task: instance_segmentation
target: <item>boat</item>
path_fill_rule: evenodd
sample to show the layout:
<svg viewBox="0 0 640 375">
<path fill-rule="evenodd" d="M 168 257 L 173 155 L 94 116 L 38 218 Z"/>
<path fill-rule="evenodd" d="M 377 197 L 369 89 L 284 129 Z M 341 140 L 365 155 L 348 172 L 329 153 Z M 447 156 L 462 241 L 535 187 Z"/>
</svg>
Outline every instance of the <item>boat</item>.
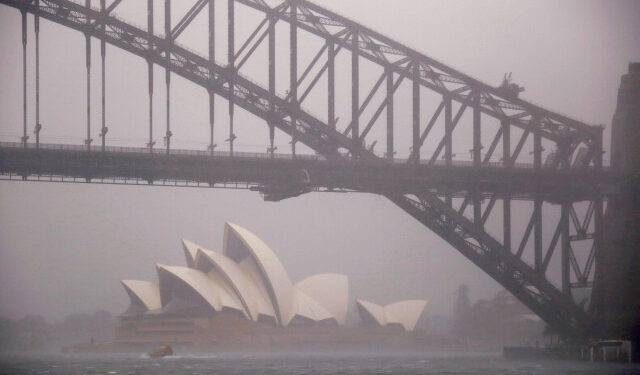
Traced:
<svg viewBox="0 0 640 375">
<path fill-rule="evenodd" d="M 173 351 L 170 345 L 164 345 L 160 347 L 152 350 L 148 353 L 149 357 L 154 358 L 156 358 L 168 356 L 173 354 Z"/>
</svg>

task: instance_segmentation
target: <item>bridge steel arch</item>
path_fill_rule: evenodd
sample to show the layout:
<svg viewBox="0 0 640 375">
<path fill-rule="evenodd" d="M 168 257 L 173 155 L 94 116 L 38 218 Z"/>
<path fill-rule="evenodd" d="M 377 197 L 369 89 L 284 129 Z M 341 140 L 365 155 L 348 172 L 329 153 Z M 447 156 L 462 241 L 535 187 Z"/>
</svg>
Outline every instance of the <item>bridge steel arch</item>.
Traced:
<svg viewBox="0 0 640 375">
<path fill-rule="evenodd" d="M 529 136 L 533 137 L 534 168 L 543 169 L 541 140 L 549 141 L 556 149 L 544 163 L 548 169 L 567 170 L 573 167 L 594 169 L 596 173 L 602 171 L 602 130 L 533 105 L 502 88 L 491 87 L 365 27 L 305 0 L 282 0 L 268 3 L 262 0 L 228 0 L 231 10 L 236 2 L 262 12 L 266 18 L 242 46 L 239 53 L 231 52 L 228 66 L 223 66 L 177 44 L 175 39 L 207 4 L 212 4 L 215 0 L 198 0 L 173 30 L 161 36 L 134 26 L 116 17 L 112 11 L 122 0 L 116 0 L 108 7 L 94 8 L 66 0 L 0 0 L 4 4 L 68 27 L 118 47 L 171 71 L 263 119 L 271 129 L 271 152 L 273 152 L 273 127 L 277 128 L 292 137 L 293 146 L 299 141 L 329 159 L 338 160 L 349 157 L 359 159 L 379 159 L 371 146 L 367 147 L 367 135 L 383 111 L 387 110 L 387 148 L 385 158 L 394 159 L 393 98 L 396 89 L 405 79 L 411 82 L 413 89 L 412 151 L 407 164 L 435 163 L 443 151 L 446 165 L 451 165 L 453 130 L 467 108 L 473 111 L 474 146 L 472 150 L 474 166 L 487 165 L 502 138 L 504 168 L 512 168 Z M 542 251 L 541 210 L 544 195 L 533 198 L 535 207 L 520 247 L 512 249 L 510 227 L 510 198 L 507 192 L 494 193 L 483 212 L 480 191 L 468 191 L 460 208 L 452 207 L 451 191 L 424 188 L 410 192 L 378 191 L 446 241 L 510 292 L 553 327 L 572 337 L 586 337 L 594 323 L 593 318 L 572 300 L 571 291 L 574 286 L 590 286 L 601 243 L 603 201 L 601 197 L 590 201 L 585 220 L 579 220 L 570 197 L 556 203 L 562 207 L 560 220 L 546 254 Z M 291 69 L 291 87 L 285 99 L 275 93 L 271 65 L 269 87 L 265 88 L 238 73 L 243 63 L 264 40 L 275 38 L 273 27 L 276 21 L 285 21 L 290 25 Z M 335 56 L 341 48 L 351 52 L 352 90 L 352 117 L 346 129 L 337 129 L 332 82 L 328 86 L 327 119 L 323 120 L 302 109 L 301 103 L 325 72 L 330 80 L 335 68 Z M 297 29 L 306 31 L 324 40 L 324 44 L 301 76 L 297 71 Z M 383 67 L 384 73 L 362 102 L 358 81 L 360 57 Z M 504 236 L 501 242 L 484 229 L 484 224 L 498 199 L 502 199 L 504 210 Z M 428 89 L 442 96 L 442 101 L 424 127 L 420 116 L 420 89 Z M 420 149 L 440 116 L 444 116 L 444 134 L 433 154 L 424 161 Z M 486 155 L 481 154 L 481 114 L 498 119 L 500 124 Z M 546 278 L 546 269 L 559 243 L 562 251 L 562 291 Z M 365 127 L 360 129 L 364 109 L 385 80 L 388 94 Z M 585 239 L 594 241 L 586 265 L 580 268 L 572 251 L 571 242 Z M 298 89 L 325 52 L 328 58 L 302 95 L 298 97 Z M 535 238 L 535 265 L 530 265 L 521 258 L 531 232 Z M 522 135 L 513 151 L 510 146 L 511 127 L 522 129 Z M 453 101 L 461 103 L 457 113 L 452 115 Z M 472 217 L 467 217 L 465 210 L 470 203 L 473 207 Z M 575 228 L 576 235 L 571 235 L 571 222 Z"/>
</svg>

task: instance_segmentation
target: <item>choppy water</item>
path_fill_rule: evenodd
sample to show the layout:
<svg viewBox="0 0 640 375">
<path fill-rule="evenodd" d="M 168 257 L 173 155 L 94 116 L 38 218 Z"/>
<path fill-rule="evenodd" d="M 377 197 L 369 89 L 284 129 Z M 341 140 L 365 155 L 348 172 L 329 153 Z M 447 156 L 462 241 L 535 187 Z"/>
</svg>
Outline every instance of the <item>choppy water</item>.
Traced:
<svg viewBox="0 0 640 375">
<path fill-rule="evenodd" d="M 318 354 L 190 354 L 154 359 L 139 355 L 62 355 L 28 354 L 0 355 L 0 374 L 70 374 L 105 374 L 109 375 L 122 374 L 191 374 L 195 375 L 216 374 L 416 374 L 472 374 L 505 375 L 564 374 L 579 375 L 602 374 L 640 374 L 640 366 L 621 364 L 596 364 L 564 361 L 536 362 L 503 360 L 500 355 L 428 353 L 414 354 L 328 353 Z"/>
</svg>

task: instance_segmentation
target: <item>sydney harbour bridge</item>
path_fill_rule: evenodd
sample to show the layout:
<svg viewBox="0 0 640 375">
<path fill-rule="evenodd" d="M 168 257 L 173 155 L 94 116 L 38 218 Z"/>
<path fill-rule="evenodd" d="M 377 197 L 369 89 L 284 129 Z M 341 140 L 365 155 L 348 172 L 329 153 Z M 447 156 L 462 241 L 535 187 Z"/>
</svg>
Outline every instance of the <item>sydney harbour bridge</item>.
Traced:
<svg viewBox="0 0 640 375">
<path fill-rule="evenodd" d="M 625 174 L 603 165 L 603 128 L 580 122 L 520 99 L 521 87 L 506 80 L 498 87 L 485 84 L 377 32 L 311 2 L 299 0 L 193 0 L 185 13 L 172 12 L 172 0 L 164 0 L 164 32 L 154 31 L 154 1 L 147 0 L 148 26 L 140 27 L 115 16 L 122 0 L 79 1 L 59 0 L 0 0 L 21 12 L 24 73 L 24 119 L 22 141 L 0 143 L 0 178 L 12 180 L 236 188 L 259 191 L 266 200 L 277 201 L 309 192 L 364 192 L 382 195 L 431 230 L 513 294 L 554 329 L 568 337 L 581 338 L 607 334 L 608 321 L 617 320 L 607 309 L 611 288 L 604 287 L 612 268 L 605 266 L 607 250 L 604 217 L 608 202 L 621 195 L 628 180 Z M 43 19 L 83 33 L 86 41 L 87 120 L 85 144 L 47 144 L 40 142 L 40 132 L 55 133 L 55 129 L 44 128 L 39 118 L 39 23 Z M 105 92 L 107 44 L 144 59 L 149 66 L 149 123 L 130 125 L 148 128 L 148 144 L 139 148 L 109 146 Z M 177 75 L 203 88 L 209 94 L 210 128 L 207 150 L 172 149 L 170 76 Z M 239 109 L 255 116 L 255 132 L 265 132 L 265 153 L 246 153 L 235 149 L 234 115 Z M 91 113 L 91 40 L 100 42 L 101 118 L 98 134 L 92 134 Z M 201 55 L 175 41 L 200 14 L 208 17 L 208 56 Z M 154 66 L 165 69 L 166 113 L 160 137 L 153 116 Z M 27 103 L 27 46 L 35 42 L 35 103 Z M 248 9 L 261 17 L 247 38 L 236 38 L 236 23 Z M 216 61 L 216 22 L 226 25 L 226 62 Z M 516 239 L 512 216 L 512 201 L 525 208 L 526 225 Z M 246 64 L 251 58 L 264 67 L 267 84 L 261 84 L 247 73 Z M 288 87 L 284 91 L 276 87 L 278 64 L 287 65 Z M 344 84 L 335 77 L 349 72 L 348 101 L 336 99 Z M 558 262 L 562 278 L 555 283 L 547 273 L 551 262 Z M 214 112 L 224 106 L 229 118 L 224 125 L 216 124 Z M 275 136 L 289 138 L 290 150 L 276 150 Z M 487 228 L 488 218 L 498 210 L 502 221 L 498 228 Z M 215 127 L 228 127 L 226 141 L 214 139 Z M 350 117 L 341 119 L 336 115 L 344 104 L 350 107 Z M 554 220 L 554 230 L 543 234 L 543 220 Z M 407 150 L 398 150 L 401 135 L 409 135 Z M 377 72 L 374 80 L 359 71 L 364 66 Z M 316 51 L 300 42 L 301 37 L 315 40 Z M 577 298 L 578 290 L 594 290 L 586 300 Z M 28 105 L 35 105 L 35 119 L 27 118 Z M 322 113 L 304 110 L 310 100 Z M 27 22 L 28 14 L 34 18 L 33 37 Z M 471 140 L 468 148 L 460 147 L 461 139 Z M 315 153 L 305 153 L 295 146 L 303 145 Z M 400 110 L 410 114 L 399 121 Z M 222 2 L 226 12 L 216 11 Z M 468 161 L 456 156 L 468 153 Z"/>
</svg>

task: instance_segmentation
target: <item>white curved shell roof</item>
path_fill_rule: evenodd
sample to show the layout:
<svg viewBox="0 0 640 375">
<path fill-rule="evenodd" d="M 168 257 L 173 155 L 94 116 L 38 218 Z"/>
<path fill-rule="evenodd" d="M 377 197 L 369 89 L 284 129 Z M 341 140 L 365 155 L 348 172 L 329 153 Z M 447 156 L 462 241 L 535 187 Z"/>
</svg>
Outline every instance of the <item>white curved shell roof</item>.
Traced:
<svg viewBox="0 0 640 375">
<path fill-rule="evenodd" d="M 225 278 L 227 283 L 230 285 L 249 316 L 254 321 L 258 319 L 258 308 L 256 299 L 250 285 L 250 280 L 248 280 L 239 265 L 229 258 L 224 255 L 212 251 L 199 248 L 198 252 L 195 259 L 196 268 L 202 271 L 208 271 L 206 267 L 213 267 Z"/>
<path fill-rule="evenodd" d="M 371 321 L 376 323 L 381 326 L 396 324 L 400 325 L 407 331 L 413 331 L 427 303 L 427 300 L 409 300 L 401 301 L 387 305 L 383 307 L 374 303 L 362 300 L 357 300 L 357 305 L 363 321 Z"/>
<path fill-rule="evenodd" d="M 295 288 L 295 309 L 294 318 L 297 316 L 314 322 L 318 322 L 333 319 L 335 319 L 333 314 L 332 314 L 315 300 L 303 292 Z"/>
<path fill-rule="evenodd" d="M 412 331 L 417 323 L 424 309 L 427 304 L 427 300 L 406 300 L 386 305 L 384 308 L 396 317 L 405 330 Z"/>
<path fill-rule="evenodd" d="M 220 301 L 223 308 L 227 308 L 239 311 L 244 314 L 247 319 L 252 319 L 243 306 L 239 297 L 224 275 L 216 269 L 211 269 L 206 275 L 216 283 L 217 292 L 220 297 Z"/>
<path fill-rule="evenodd" d="M 136 304 L 148 310 L 155 310 L 161 308 L 161 304 L 160 291 L 158 285 L 152 282 L 136 280 L 121 280 L 121 282 L 128 294 L 131 300 L 131 304 Z"/>
<path fill-rule="evenodd" d="M 201 246 L 190 241 L 183 239 L 182 242 L 183 249 L 187 265 L 190 269 L 195 267 L 195 262 L 197 251 Z"/>
<path fill-rule="evenodd" d="M 257 311 L 257 320 L 261 318 L 261 317 L 271 321 L 277 322 L 276 314 L 273 306 L 271 302 L 259 269 L 253 260 L 249 258 L 246 258 L 238 264 L 243 273 L 247 281 L 249 287 L 251 298 L 256 305 Z"/>
<path fill-rule="evenodd" d="M 346 275 L 326 273 L 328 274 L 319 274 L 311 276 L 297 283 L 295 288 L 312 298 L 329 312 L 335 319 L 337 323 L 341 325 L 345 324 L 348 310 L 348 279 Z"/>
<path fill-rule="evenodd" d="M 163 275 L 162 271 L 166 272 L 181 281 L 193 291 L 200 296 L 211 307 L 216 311 L 220 311 L 225 307 L 243 311 L 242 307 L 238 304 L 234 302 L 234 299 L 227 295 L 223 285 L 221 285 L 219 281 L 215 280 L 202 272 L 191 268 L 183 267 L 161 265 L 157 265 L 159 275 L 161 292 L 162 292 L 164 284 L 171 281 L 166 279 Z M 163 305 L 167 303 L 168 296 L 164 296 L 161 294 Z"/>
<path fill-rule="evenodd" d="M 367 321 L 372 321 L 376 323 L 381 326 L 387 325 L 386 313 L 383 307 L 374 303 L 367 301 L 358 299 L 356 301 L 362 320 Z"/>
<path fill-rule="evenodd" d="M 259 238 L 254 234 L 246 229 L 235 224 L 230 223 L 226 223 L 225 227 L 223 248 L 225 254 L 237 262 L 241 261 L 246 257 L 252 258 L 258 266 L 271 301 L 277 313 L 278 319 L 281 325 L 286 326 L 293 317 L 294 309 L 294 292 L 292 284 L 283 265 L 273 251 Z"/>
<path fill-rule="evenodd" d="M 127 314 L 132 314 L 161 309 L 166 313 L 207 306 L 218 312 L 228 308 L 242 312 L 246 318 L 256 321 L 269 321 L 286 327 L 295 316 L 297 322 L 317 322 L 330 321 L 345 324 L 348 301 L 348 281 L 346 275 L 334 274 L 321 274 L 312 276 L 293 286 L 284 267 L 274 252 L 259 237 L 242 227 L 226 222 L 224 234 L 223 254 L 214 252 L 188 240 L 182 240 L 182 246 L 188 267 L 157 265 L 159 285 L 142 281 L 126 280 L 122 282 L 132 302 Z"/>
</svg>

